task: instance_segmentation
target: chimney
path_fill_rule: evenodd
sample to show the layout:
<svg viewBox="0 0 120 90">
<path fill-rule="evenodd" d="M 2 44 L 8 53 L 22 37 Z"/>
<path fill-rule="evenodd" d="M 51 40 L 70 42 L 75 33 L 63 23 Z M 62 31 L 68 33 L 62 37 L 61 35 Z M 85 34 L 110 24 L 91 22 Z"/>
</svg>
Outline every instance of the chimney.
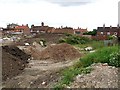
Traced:
<svg viewBox="0 0 120 90">
<path fill-rule="evenodd" d="M 110 29 L 112 29 L 112 25 L 110 25 Z"/>
<path fill-rule="evenodd" d="M 41 26 L 44 26 L 44 22 L 43 23 L 42 21 Z"/>
<path fill-rule="evenodd" d="M 34 24 L 32 24 L 31 27 L 32 29 L 34 26 Z"/>
<path fill-rule="evenodd" d="M 119 29 L 119 23 L 117 26 L 117 29 Z"/>
<path fill-rule="evenodd" d="M 28 24 L 25 25 L 28 27 Z"/>
<path fill-rule="evenodd" d="M 105 29 L 105 24 L 103 24 L 103 29 Z"/>
</svg>

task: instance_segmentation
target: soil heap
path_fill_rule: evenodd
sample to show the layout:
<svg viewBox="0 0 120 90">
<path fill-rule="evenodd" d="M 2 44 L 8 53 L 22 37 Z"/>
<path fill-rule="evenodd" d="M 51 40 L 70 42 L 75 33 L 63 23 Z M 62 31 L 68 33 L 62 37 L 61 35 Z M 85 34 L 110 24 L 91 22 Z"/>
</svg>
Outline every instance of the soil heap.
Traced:
<svg viewBox="0 0 120 90">
<path fill-rule="evenodd" d="M 81 55 L 78 50 L 77 50 L 72 46 L 68 44 L 63 43 L 63 44 L 50 45 L 43 50 L 41 51 L 37 50 L 37 48 L 35 49 L 31 48 L 31 54 L 32 52 L 31 56 L 35 59 L 40 60 L 53 60 L 55 62 L 65 61 L 69 60 L 73 60 L 79 58 Z"/>
<path fill-rule="evenodd" d="M 14 46 L 2 46 L 2 80 L 5 81 L 7 79 L 9 79 L 21 73 L 27 64 L 28 62 L 27 63 L 28 58 L 29 58 L 31 57 L 18 48 Z"/>
</svg>

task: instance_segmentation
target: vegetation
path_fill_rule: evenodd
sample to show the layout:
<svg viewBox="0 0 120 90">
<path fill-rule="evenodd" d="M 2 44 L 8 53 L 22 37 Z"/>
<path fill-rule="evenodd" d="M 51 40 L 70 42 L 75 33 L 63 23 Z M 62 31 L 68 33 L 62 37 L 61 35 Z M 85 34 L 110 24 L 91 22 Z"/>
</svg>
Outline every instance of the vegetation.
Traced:
<svg viewBox="0 0 120 90">
<path fill-rule="evenodd" d="M 84 35 L 90 35 L 95 36 L 97 34 L 97 30 L 95 29 L 92 30 L 94 31 L 90 31 L 88 32 L 82 34 Z"/>
<path fill-rule="evenodd" d="M 120 67 L 120 58 L 119 60 L 120 56 L 120 51 L 118 51 L 118 47 L 117 45 L 115 46 L 108 47 L 98 48 L 98 50 L 96 52 L 90 53 L 85 56 L 84 56 L 81 58 L 80 59 L 77 63 L 72 66 L 73 67 L 68 68 L 62 72 L 62 78 L 60 82 L 56 85 L 54 89 L 57 90 L 63 90 L 61 89 L 69 85 L 73 80 L 73 78 L 79 74 L 85 73 L 83 74 L 90 73 L 92 69 L 91 67 L 90 69 L 90 65 L 94 63 L 108 63 L 108 65 L 118 67 Z"/>
<path fill-rule="evenodd" d="M 85 67 L 89 66 L 94 63 L 108 63 L 108 65 L 117 66 L 115 67 L 120 67 L 120 60 L 118 60 L 118 57 L 120 57 L 120 53 L 118 51 L 118 47 L 117 46 L 114 46 L 110 47 L 106 47 L 99 49 L 95 52 L 94 53 L 90 53 L 84 57 L 83 56 L 80 60 L 80 67 L 83 66 L 81 67 Z"/>
<path fill-rule="evenodd" d="M 77 44 L 85 44 L 91 41 L 90 40 L 90 39 L 86 37 L 81 37 L 76 35 L 66 34 L 66 38 L 61 38 L 59 41 L 59 43 L 66 43 L 74 45 Z"/>
<path fill-rule="evenodd" d="M 89 46 L 93 47 L 93 49 L 97 49 L 105 47 L 104 46 L 104 42 L 103 41 L 99 41 L 91 40 L 91 41 L 85 44 L 77 44 L 73 46 L 80 48 L 85 48 Z"/>
<path fill-rule="evenodd" d="M 79 68 L 72 66 L 74 67 L 71 67 L 67 69 L 62 72 L 62 77 L 63 77 L 61 81 L 56 85 L 55 85 L 54 89 L 57 90 L 61 90 L 66 86 L 70 84 L 73 80 L 73 77 L 77 76 L 79 74 L 86 74 L 91 72 L 92 68 L 88 67 L 89 68 Z"/>
<path fill-rule="evenodd" d="M 80 60 L 71 67 L 68 68 L 62 72 L 62 78 L 60 82 L 55 86 L 55 90 L 58 90 L 63 88 L 69 85 L 70 85 L 70 84 L 73 80 L 73 78 L 79 74 L 85 73 L 83 74 L 89 73 L 92 69 L 90 68 L 91 64 L 96 63 L 108 63 L 108 65 L 118 67 L 120 67 L 120 59 L 119 61 L 120 55 L 120 50 L 118 53 L 118 46 L 116 45 L 108 47 L 105 46 L 103 41 L 97 41 L 88 39 L 88 38 L 76 36 L 77 35 L 66 34 L 66 38 L 63 38 L 58 41 L 61 43 L 66 43 L 71 44 L 78 48 L 79 48 L 84 51 L 83 47 L 84 48 L 85 48 L 89 46 L 94 47 L 92 48 L 96 50 L 96 51 L 92 53 L 86 53 L 86 55 L 84 55 L 84 56 L 80 58 Z M 88 36 L 88 34 L 90 35 L 94 35 L 96 34 L 96 30 L 92 30 L 94 31 L 92 32 L 87 33 Z M 113 39 L 115 37 L 109 37 Z"/>
</svg>

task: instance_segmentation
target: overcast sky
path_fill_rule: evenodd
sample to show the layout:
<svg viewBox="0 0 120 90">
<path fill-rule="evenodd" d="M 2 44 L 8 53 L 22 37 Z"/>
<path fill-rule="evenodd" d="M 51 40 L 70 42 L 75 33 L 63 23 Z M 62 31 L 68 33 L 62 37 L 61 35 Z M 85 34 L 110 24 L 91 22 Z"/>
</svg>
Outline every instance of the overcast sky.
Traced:
<svg viewBox="0 0 120 90">
<path fill-rule="evenodd" d="M 120 0 L 0 0 L 0 27 L 6 27 L 7 24 L 12 23 L 25 24 L 29 24 L 30 27 L 31 25 L 32 24 L 37 25 L 41 25 L 42 20 L 45 24 L 46 25 L 52 26 L 54 27 L 67 26 L 75 28 L 79 27 L 84 28 L 88 28 L 88 30 L 91 30 L 98 27 L 99 26 L 103 26 L 104 22 L 107 26 L 113 25 L 111 26 L 117 26 L 118 20 L 118 1 Z"/>
</svg>

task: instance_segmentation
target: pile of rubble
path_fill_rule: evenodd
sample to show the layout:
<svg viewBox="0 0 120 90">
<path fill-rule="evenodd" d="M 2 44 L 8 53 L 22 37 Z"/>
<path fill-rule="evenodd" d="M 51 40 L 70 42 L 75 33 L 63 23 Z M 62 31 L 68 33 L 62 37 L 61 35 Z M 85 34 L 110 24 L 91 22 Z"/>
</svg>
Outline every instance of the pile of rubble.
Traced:
<svg viewBox="0 0 120 90">
<path fill-rule="evenodd" d="M 85 75 L 87 74 L 84 74 L 76 76 L 75 81 L 71 84 L 69 88 L 118 88 L 118 68 L 112 67 L 114 66 L 108 66 L 107 64 L 103 64 L 99 63 L 98 64 L 94 64 L 91 66 L 93 69 L 93 71 L 89 74 Z"/>
</svg>

